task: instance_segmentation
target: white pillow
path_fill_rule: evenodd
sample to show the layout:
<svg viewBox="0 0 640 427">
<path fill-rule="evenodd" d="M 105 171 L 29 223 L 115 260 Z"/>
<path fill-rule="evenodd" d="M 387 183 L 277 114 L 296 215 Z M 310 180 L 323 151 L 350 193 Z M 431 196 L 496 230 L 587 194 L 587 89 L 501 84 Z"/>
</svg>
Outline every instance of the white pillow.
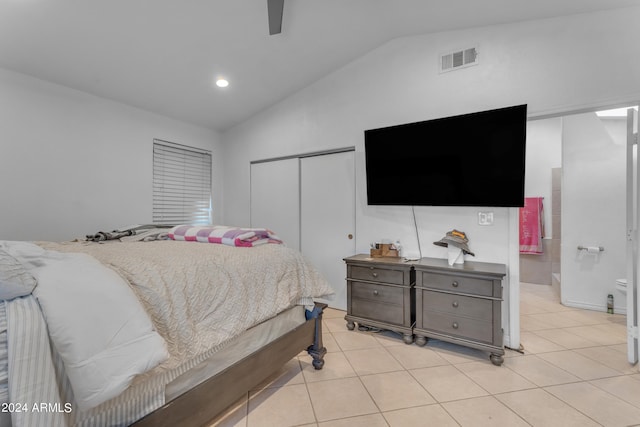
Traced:
<svg viewBox="0 0 640 427">
<path fill-rule="evenodd" d="M 19 261 L 0 247 L 0 300 L 9 300 L 31 294 L 36 285 L 36 280 L 24 267 Z"/>
</svg>

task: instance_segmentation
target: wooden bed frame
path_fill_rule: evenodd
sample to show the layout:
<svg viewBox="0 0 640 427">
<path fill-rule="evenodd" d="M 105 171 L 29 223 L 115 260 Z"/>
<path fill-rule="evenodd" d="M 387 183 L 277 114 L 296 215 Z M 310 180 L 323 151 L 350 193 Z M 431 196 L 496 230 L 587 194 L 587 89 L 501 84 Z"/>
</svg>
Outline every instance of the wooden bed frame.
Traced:
<svg viewBox="0 0 640 427">
<path fill-rule="evenodd" d="M 250 390 L 276 372 L 296 355 L 305 350 L 312 356 L 314 369 L 322 369 L 326 352 L 322 342 L 322 312 L 328 305 L 316 302 L 315 308 L 305 323 L 297 327 L 214 376 L 134 423 L 134 427 L 147 427 L 204 426 L 242 397 Z"/>
</svg>

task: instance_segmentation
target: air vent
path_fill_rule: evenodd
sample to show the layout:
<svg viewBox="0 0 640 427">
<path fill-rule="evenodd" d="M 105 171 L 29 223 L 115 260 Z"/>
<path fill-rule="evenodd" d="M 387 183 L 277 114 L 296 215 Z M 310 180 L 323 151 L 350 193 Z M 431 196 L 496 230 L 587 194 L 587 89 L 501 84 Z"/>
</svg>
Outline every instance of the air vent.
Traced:
<svg viewBox="0 0 640 427">
<path fill-rule="evenodd" d="M 478 63 L 478 53 L 476 48 L 472 47 L 467 49 L 456 51 L 441 55 L 440 60 L 440 72 L 446 72 L 461 68 L 467 67 Z"/>
</svg>

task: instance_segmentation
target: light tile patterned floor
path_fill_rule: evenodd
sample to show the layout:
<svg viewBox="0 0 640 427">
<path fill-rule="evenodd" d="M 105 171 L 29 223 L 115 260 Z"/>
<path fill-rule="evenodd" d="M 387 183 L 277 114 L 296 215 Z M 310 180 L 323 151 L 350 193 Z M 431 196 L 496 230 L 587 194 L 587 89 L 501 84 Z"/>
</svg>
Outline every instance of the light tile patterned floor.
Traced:
<svg viewBox="0 0 640 427">
<path fill-rule="evenodd" d="M 630 366 L 626 360 L 626 329 L 624 316 L 569 308 L 560 305 L 550 286 L 521 284 L 521 339 L 524 353 L 508 350 L 502 367 L 490 364 L 487 353 L 431 339 L 425 347 L 404 344 L 400 336 L 387 332 L 377 333 L 346 330 L 344 312 L 328 309 L 324 316 L 324 344 L 328 350 L 324 370 L 314 371 L 309 356 L 301 354 L 289 362 L 278 374 L 249 394 L 211 425 L 216 426 L 268 427 L 305 426 L 329 427 L 428 426 L 640 426 L 640 377 L 637 366 Z"/>
</svg>

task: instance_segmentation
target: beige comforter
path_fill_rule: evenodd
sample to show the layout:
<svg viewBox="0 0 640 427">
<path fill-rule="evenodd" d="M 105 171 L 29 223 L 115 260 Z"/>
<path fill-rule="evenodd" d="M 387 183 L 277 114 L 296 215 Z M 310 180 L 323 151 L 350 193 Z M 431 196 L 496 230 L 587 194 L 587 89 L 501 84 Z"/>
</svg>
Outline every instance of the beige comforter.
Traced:
<svg viewBox="0 0 640 427">
<path fill-rule="evenodd" d="M 299 252 L 280 245 L 264 245 L 252 248 L 237 248 L 214 244 L 170 241 L 151 241 L 153 242 L 65 243 L 38 242 L 43 248 L 63 252 L 80 252 L 89 254 L 113 269 L 129 282 L 150 316 L 157 330 L 167 343 L 171 358 L 161 366 L 165 369 L 170 369 L 200 353 L 218 345 L 257 324 L 298 303 L 332 293 L 330 286 L 312 266 L 307 263 Z"/>
</svg>

